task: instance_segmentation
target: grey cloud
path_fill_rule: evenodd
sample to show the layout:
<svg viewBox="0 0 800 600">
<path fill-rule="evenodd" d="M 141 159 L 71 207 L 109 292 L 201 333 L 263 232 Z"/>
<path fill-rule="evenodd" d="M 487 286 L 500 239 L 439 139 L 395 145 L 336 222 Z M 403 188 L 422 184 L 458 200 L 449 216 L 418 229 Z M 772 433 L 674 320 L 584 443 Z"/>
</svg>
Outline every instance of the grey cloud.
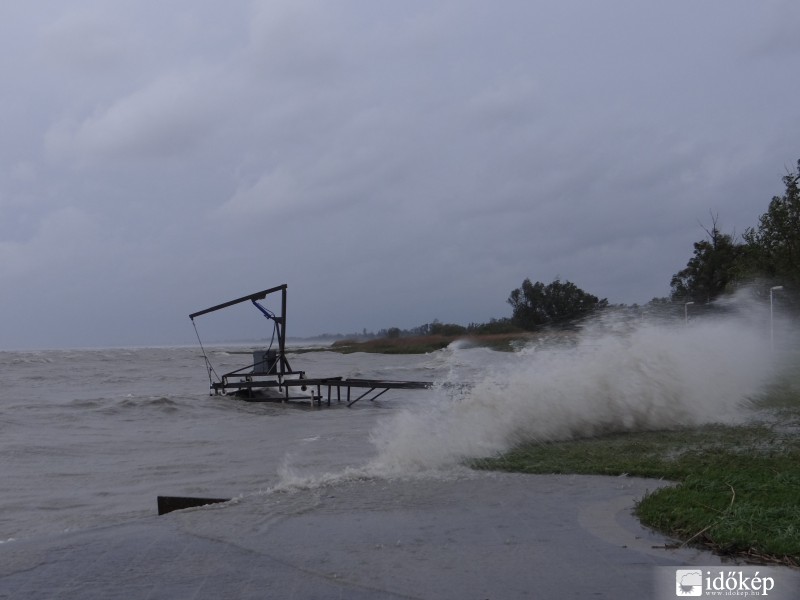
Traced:
<svg viewBox="0 0 800 600">
<path fill-rule="evenodd" d="M 124 25 L 115 19 L 105 18 L 93 12 L 66 13 L 51 23 L 43 25 L 39 31 L 41 60 L 51 62 L 69 71 L 73 76 L 83 73 L 87 75 L 108 75 L 113 69 L 121 67 L 127 62 L 129 43 Z"/>
<path fill-rule="evenodd" d="M 190 76 L 175 76 L 167 75 L 125 97 L 117 99 L 110 105 L 76 122 L 71 120 L 57 122 L 45 136 L 45 146 L 51 157 L 71 161 L 84 165 L 92 161 L 102 161 L 109 158 L 159 158 L 189 151 L 205 137 L 214 124 L 212 117 L 214 113 L 210 82 L 207 77 L 203 80 Z"/>
<path fill-rule="evenodd" d="M 0 310 L 18 315 L 5 330 L 5 345 L 191 342 L 185 314 L 214 301 L 286 281 L 291 287 L 291 333 L 309 335 L 323 331 L 415 325 L 437 318 L 467 323 L 507 315 L 506 296 L 526 278 L 549 280 L 558 275 L 614 302 L 643 302 L 667 294 L 670 275 L 683 267 L 710 211 L 719 212 L 723 227 L 740 231 L 753 224 L 779 186 L 784 167 L 796 161 L 797 81 L 789 76 L 798 56 L 779 17 L 792 3 L 711 2 L 650 5 L 619 0 L 606 3 L 358 2 L 237 1 L 228 3 L 124 1 L 114 5 L 88 0 L 52 5 L 49 13 L 14 0 L 3 8 L 0 62 L 7 73 L 0 147 L 0 258 L 6 287 L 0 295 Z M 46 313 L 52 285 L 62 287 L 62 320 Z M 127 316 L 119 323 L 110 304 Z"/>
</svg>

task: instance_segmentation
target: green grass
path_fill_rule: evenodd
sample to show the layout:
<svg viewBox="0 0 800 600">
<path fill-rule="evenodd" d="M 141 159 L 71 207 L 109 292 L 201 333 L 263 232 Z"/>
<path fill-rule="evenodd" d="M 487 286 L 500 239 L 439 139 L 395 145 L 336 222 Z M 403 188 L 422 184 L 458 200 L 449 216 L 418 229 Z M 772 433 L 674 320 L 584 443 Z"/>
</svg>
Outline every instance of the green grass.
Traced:
<svg viewBox="0 0 800 600">
<path fill-rule="evenodd" d="M 643 523 L 691 545 L 704 547 L 724 555 L 736 555 L 752 562 L 800 566 L 800 397 L 793 385 L 781 394 L 771 394 L 755 403 L 758 409 L 770 408 L 772 418 L 768 423 L 740 426 L 708 425 L 691 429 L 617 434 L 571 441 L 525 444 L 500 457 L 475 461 L 474 468 L 531 473 L 569 473 L 636 476 L 668 479 L 679 483 L 650 493 L 637 504 L 636 514 Z"/>
</svg>

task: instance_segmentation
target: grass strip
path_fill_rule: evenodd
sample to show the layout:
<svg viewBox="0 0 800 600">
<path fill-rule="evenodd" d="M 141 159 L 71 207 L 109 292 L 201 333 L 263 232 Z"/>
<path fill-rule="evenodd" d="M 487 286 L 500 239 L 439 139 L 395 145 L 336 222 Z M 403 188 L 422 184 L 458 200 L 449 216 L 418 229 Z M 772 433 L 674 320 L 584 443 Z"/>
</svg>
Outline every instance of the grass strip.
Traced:
<svg viewBox="0 0 800 600">
<path fill-rule="evenodd" d="M 360 352 L 391 354 L 423 354 L 436 351 L 446 347 L 456 338 L 443 336 L 413 336 L 415 337 L 391 338 L 380 338 L 364 341 L 346 340 L 336 341 L 331 346 L 329 350 L 345 354 Z"/>
<path fill-rule="evenodd" d="M 684 430 L 625 433 L 571 441 L 523 444 L 502 456 L 474 461 L 474 468 L 529 473 L 565 473 L 637 476 L 673 480 L 677 485 L 660 489 L 648 495 L 637 504 L 635 514 L 644 524 L 691 545 L 706 548 L 723 555 L 735 555 L 751 562 L 800 566 L 800 439 L 797 428 L 784 423 L 735 426 L 710 425 Z"/>
</svg>

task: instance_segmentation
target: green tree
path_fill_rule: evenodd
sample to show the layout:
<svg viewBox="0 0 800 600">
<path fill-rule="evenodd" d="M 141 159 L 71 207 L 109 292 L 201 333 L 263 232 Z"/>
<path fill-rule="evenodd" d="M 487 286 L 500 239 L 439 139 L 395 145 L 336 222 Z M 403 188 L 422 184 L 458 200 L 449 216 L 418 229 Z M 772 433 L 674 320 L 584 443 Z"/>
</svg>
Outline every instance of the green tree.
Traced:
<svg viewBox="0 0 800 600">
<path fill-rule="evenodd" d="M 753 276 L 767 278 L 767 283 L 784 285 L 795 290 L 800 289 L 800 159 L 796 171 L 788 173 L 783 179 L 786 189 L 784 195 L 773 197 L 766 212 L 761 216 L 757 227 L 746 230 L 743 236 L 746 246 L 747 267 Z"/>
<path fill-rule="evenodd" d="M 448 324 L 442 323 L 438 322 L 431 323 L 429 327 L 429 333 L 432 335 L 453 336 L 462 335 L 467 332 L 467 328 L 457 324 Z"/>
<path fill-rule="evenodd" d="M 577 287 L 574 283 L 567 281 L 562 282 L 558 279 L 547 285 L 541 282 L 532 283 L 529 279 L 525 279 L 521 287 L 512 291 L 507 301 L 513 308 L 512 322 L 522 329 L 533 330 L 545 325 L 562 324 L 579 319 L 608 305 L 606 298 L 601 300 Z"/>
<path fill-rule="evenodd" d="M 694 243 L 694 252 L 686 267 L 671 278 L 671 300 L 681 302 L 691 301 L 707 303 L 712 301 L 725 292 L 731 290 L 738 278 L 742 253 L 741 245 L 737 243 L 732 235 L 721 233 L 717 226 L 717 218 L 713 216 L 711 230 L 705 229 L 708 238 Z"/>
<path fill-rule="evenodd" d="M 385 337 L 391 339 L 396 339 L 401 337 L 401 332 L 400 328 L 396 327 L 392 327 L 387 330 L 386 329 Z"/>
</svg>

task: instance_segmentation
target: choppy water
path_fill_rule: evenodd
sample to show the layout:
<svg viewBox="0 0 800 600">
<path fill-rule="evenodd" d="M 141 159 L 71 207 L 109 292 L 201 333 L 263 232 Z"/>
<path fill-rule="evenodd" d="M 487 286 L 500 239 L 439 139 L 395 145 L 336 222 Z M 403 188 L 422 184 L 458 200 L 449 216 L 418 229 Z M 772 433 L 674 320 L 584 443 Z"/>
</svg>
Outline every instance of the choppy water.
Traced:
<svg viewBox="0 0 800 600">
<path fill-rule="evenodd" d="M 389 392 L 377 403 L 362 402 L 349 409 L 312 410 L 307 406 L 288 407 L 266 403 L 248 403 L 228 397 L 209 395 L 202 355 L 196 348 L 144 348 L 138 349 L 66 350 L 0 353 L 2 388 L 0 395 L 0 457 L 3 473 L 0 495 L 0 539 L 73 529 L 154 513 L 156 495 L 236 496 L 274 487 L 286 469 L 309 476 L 364 463 L 375 453 L 368 434 L 378 420 L 418 399 L 409 396 L 415 392 Z M 427 357 L 344 356 L 326 351 L 293 356 L 292 366 L 318 376 L 334 375 L 418 379 L 438 375 Z M 211 349 L 210 357 L 221 373 L 248 363 L 249 357 L 234 349 Z"/>
<path fill-rule="evenodd" d="M 762 328 L 743 322 L 708 322 L 686 327 L 606 328 L 509 353 L 458 346 L 422 356 L 344 355 L 323 351 L 291 355 L 292 366 L 314 377 L 335 376 L 471 383 L 467 389 L 449 385 L 435 390 L 392 390 L 373 403 L 364 401 L 347 410 L 343 404 L 332 409 L 245 402 L 208 394 L 205 368 L 198 348 L 153 348 L 0 352 L 0 463 L 3 475 L 0 490 L 0 541 L 124 521 L 155 513 L 157 495 L 233 497 L 339 478 L 401 477 L 426 473 L 454 472 L 464 457 L 491 455 L 525 439 L 561 439 L 618 430 L 656 429 L 700 422 L 748 418 L 739 405 L 762 388 L 773 372 Z M 242 348 L 212 348 L 209 356 L 220 373 L 248 363 Z"/>
</svg>

